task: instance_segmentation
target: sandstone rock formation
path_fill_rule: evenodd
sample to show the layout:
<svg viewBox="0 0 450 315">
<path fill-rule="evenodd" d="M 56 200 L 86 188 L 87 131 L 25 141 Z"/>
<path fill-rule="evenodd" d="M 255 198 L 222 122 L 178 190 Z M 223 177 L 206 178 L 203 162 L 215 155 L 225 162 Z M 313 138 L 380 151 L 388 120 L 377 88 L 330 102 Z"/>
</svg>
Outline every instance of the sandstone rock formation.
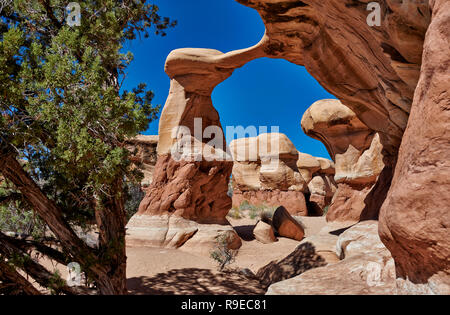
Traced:
<svg viewBox="0 0 450 315">
<path fill-rule="evenodd" d="M 152 182 L 153 175 L 155 166 L 157 161 L 157 149 L 158 141 L 159 137 L 154 135 L 148 136 L 144 135 L 140 135 L 136 137 L 127 141 L 126 147 L 132 154 L 130 159 L 133 164 L 144 173 L 144 177 L 141 182 L 141 186 L 145 187 L 149 186 Z"/>
<path fill-rule="evenodd" d="M 284 295 L 291 294 L 323 294 L 327 295 L 366 294 L 393 294 L 397 293 L 395 277 L 395 269 L 394 262 L 390 253 L 382 243 L 378 235 L 378 221 L 367 221 L 359 223 L 342 233 L 339 237 L 336 244 L 336 253 L 344 260 L 321 267 L 308 270 L 296 277 L 283 281 L 274 284 L 269 287 L 267 294 L 280 294 Z"/>
<path fill-rule="evenodd" d="M 266 223 L 262 221 L 258 221 L 253 230 L 253 234 L 256 240 L 260 242 L 265 244 L 272 243 L 277 241 L 277 238 L 275 237 L 273 229 L 271 225 Z"/>
<path fill-rule="evenodd" d="M 314 215 L 322 215 L 324 207 L 329 205 L 336 189 L 333 177 L 335 171 L 333 162 L 323 158 L 317 158 L 305 153 L 299 152 L 288 138 L 283 134 L 263 134 L 258 137 L 237 139 L 230 143 L 230 151 L 234 159 L 233 172 L 233 207 L 239 208 L 244 200 L 253 205 L 264 205 L 277 207 L 281 205 L 285 207 L 290 214 L 299 216 Z M 258 150 L 268 144 L 265 139 L 271 137 L 280 146 L 270 151 L 263 149 L 266 154 L 259 154 Z M 275 168 L 270 169 L 267 156 L 279 157 L 279 162 Z M 251 149 L 257 152 L 250 154 Z"/>
<path fill-rule="evenodd" d="M 365 200 L 375 183 L 384 166 L 381 153 L 382 147 L 378 135 L 359 120 L 354 112 L 337 100 L 323 100 L 315 103 L 306 111 L 302 119 L 302 127 L 306 134 L 323 142 L 335 162 L 335 170 L 334 181 L 338 187 L 336 193 L 316 193 L 317 196 L 324 196 L 332 201 L 327 213 L 327 221 L 340 221 L 357 222 L 365 218 L 363 212 L 366 207 Z M 315 177 L 309 185 L 311 193 L 319 189 L 314 186 L 324 186 L 325 177 L 321 178 Z M 320 203 L 321 199 L 315 196 L 312 200 Z"/>
<path fill-rule="evenodd" d="M 306 189 L 306 183 L 299 171 L 297 165 L 298 156 L 299 154 L 292 142 L 283 134 L 275 133 L 269 134 L 262 134 L 257 137 L 236 139 L 230 143 L 230 151 L 234 162 L 232 174 L 233 174 L 233 206 L 238 207 L 245 200 L 254 205 L 258 205 L 277 206 L 282 205 L 286 207 L 290 213 L 300 215 L 307 215 L 306 201 L 303 193 Z"/>
<path fill-rule="evenodd" d="M 392 184 L 380 214 L 380 234 L 383 241 L 391 252 L 396 262 L 397 276 L 410 281 L 409 290 L 414 291 L 414 283 L 420 292 L 420 287 L 435 293 L 450 294 L 450 193 L 450 74 L 450 27 L 450 2 L 443 0 L 429 1 L 432 20 L 426 35 L 424 44 L 422 69 L 406 131 L 404 135 Z"/>
<path fill-rule="evenodd" d="M 336 191 L 336 184 L 332 175 L 327 175 L 320 172 L 314 175 L 314 176 L 308 184 L 309 195 L 308 206 L 310 213 L 321 216 L 326 206 L 329 206 Z"/>
<path fill-rule="evenodd" d="M 272 225 L 275 230 L 279 236 L 285 237 L 300 241 L 302 240 L 305 234 L 304 227 L 296 220 L 295 220 L 283 206 L 279 206 L 275 211 L 272 218 Z"/>
<path fill-rule="evenodd" d="M 381 26 L 370 26 L 367 22 L 367 1 L 339 0 L 322 1 L 310 0 L 237 0 L 243 4 L 258 10 L 265 24 L 266 32 L 260 43 L 250 48 L 227 53 L 206 49 L 185 49 L 172 52 L 166 61 L 166 71 L 171 79 L 171 89 L 160 122 L 158 158 L 154 179 L 140 210 L 140 215 L 152 213 L 178 215 L 203 221 L 222 219 L 232 203 L 226 195 L 228 181 L 232 166 L 230 162 L 218 161 L 185 162 L 172 158 L 171 149 L 178 139 L 172 136 L 173 129 L 184 125 L 192 134 L 196 116 L 203 119 L 202 133 L 193 136 L 205 144 L 213 138 L 207 127 L 215 125 L 220 127 L 218 114 L 214 109 L 210 98 L 213 88 L 232 74 L 233 70 L 256 58 L 263 57 L 282 58 L 299 65 L 304 65 L 322 86 L 348 106 L 369 129 L 379 134 L 385 166 L 372 190 L 365 211 L 374 216 L 385 198 L 395 169 L 393 185 L 380 216 L 380 229 L 382 238 L 395 257 L 398 276 L 410 279 L 413 283 L 426 285 L 432 279 L 448 279 L 449 239 L 448 180 L 450 173 L 449 160 L 448 59 L 450 55 L 448 41 L 449 2 L 445 0 L 411 1 L 407 3 L 388 0 L 378 1 L 381 7 Z M 200 180 L 203 184 L 196 191 L 189 190 Z M 344 274 L 337 263 L 333 265 L 337 272 Z M 177 210 L 174 204 L 182 194 Z M 401 141 L 402 147 L 398 156 Z"/>
</svg>

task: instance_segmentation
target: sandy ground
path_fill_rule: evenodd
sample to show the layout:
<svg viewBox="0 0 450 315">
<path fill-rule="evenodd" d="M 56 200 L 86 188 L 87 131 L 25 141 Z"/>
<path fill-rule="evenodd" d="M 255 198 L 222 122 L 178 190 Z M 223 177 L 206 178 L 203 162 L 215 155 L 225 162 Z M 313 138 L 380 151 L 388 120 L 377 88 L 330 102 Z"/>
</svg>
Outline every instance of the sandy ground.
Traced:
<svg viewBox="0 0 450 315">
<path fill-rule="evenodd" d="M 196 294 L 200 295 L 223 294 L 232 295 L 237 294 L 246 295 L 266 293 L 263 287 L 256 279 L 248 278 L 238 271 L 247 268 L 256 274 L 259 269 L 272 261 L 286 257 L 298 246 L 299 241 L 279 237 L 277 242 L 269 244 L 263 244 L 254 239 L 252 231 L 257 219 L 244 218 L 234 219 L 229 219 L 231 224 L 242 239 L 242 245 L 233 264 L 229 265 L 229 271 L 219 272 L 215 261 L 206 255 L 190 253 L 182 250 L 145 247 L 127 247 L 127 284 L 130 294 L 140 294 L 163 295 L 182 294 L 187 295 Z M 305 226 L 305 236 L 317 234 L 326 224 L 324 217 L 302 217 L 301 220 Z M 59 270 L 63 278 L 67 278 L 67 267 L 53 264 L 49 261 L 41 261 L 48 270 Z"/>
<path fill-rule="evenodd" d="M 152 248 L 139 248 L 131 247 L 127 248 L 127 264 L 128 288 L 131 294 L 264 294 L 264 290 L 258 281 L 249 279 L 235 271 L 247 268 L 256 273 L 259 269 L 272 261 L 286 257 L 298 246 L 299 242 L 285 238 L 279 238 L 277 242 L 270 244 L 263 244 L 255 240 L 252 234 L 253 228 L 258 220 L 249 218 L 235 219 L 228 219 L 242 239 L 242 246 L 239 250 L 234 263 L 229 266 L 232 271 L 226 272 L 218 272 L 216 263 L 209 257 L 190 253 L 180 250 Z M 316 234 L 326 225 L 325 218 L 309 217 L 301 219 L 306 228 L 306 236 Z"/>
</svg>

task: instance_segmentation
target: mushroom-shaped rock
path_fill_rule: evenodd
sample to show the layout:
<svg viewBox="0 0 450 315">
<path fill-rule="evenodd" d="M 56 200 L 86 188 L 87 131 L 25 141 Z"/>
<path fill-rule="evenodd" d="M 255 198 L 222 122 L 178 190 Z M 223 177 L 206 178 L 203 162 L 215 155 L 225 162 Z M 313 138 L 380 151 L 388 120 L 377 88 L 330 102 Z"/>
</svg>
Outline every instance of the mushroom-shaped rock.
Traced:
<svg viewBox="0 0 450 315">
<path fill-rule="evenodd" d="M 302 119 L 302 127 L 306 134 L 323 142 L 335 163 L 331 166 L 328 160 L 319 158 L 322 174 L 334 175 L 334 182 L 338 185 L 327 213 L 327 221 L 358 222 L 363 219 L 375 218 L 378 214 L 365 211 L 367 206 L 365 200 L 374 185 L 384 166 L 383 162 L 382 147 L 379 135 L 369 128 L 358 118 L 354 112 L 338 100 L 323 100 L 314 103 L 305 113 Z M 319 186 L 319 178 L 313 178 L 309 185 L 311 193 L 311 203 L 321 204 L 320 196 L 324 193 L 314 193 Z"/>
<path fill-rule="evenodd" d="M 336 154 L 341 154 L 345 153 L 350 145 L 361 151 L 369 147 L 375 131 L 370 129 L 362 122 L 361 122 L 353 111 L 338 100 L 327 99 L 315 102 L 304 114 L 301 123 L 302 128 L 307 135 L 320 141 L 325 145 L 331 157 L 335 160 Z"/>
<path fill-rule="evenodd" d="M 239 207 L 242 202 L 246 201 L 254 205 L 278 206 L 282 204 L 293 214 L 303 215 L 307 215 L 307 211 L 305 199 L 303 192 L 307 189 L 306 183 L 297 166 L 298 156 L 298 151 L 286 135 L 279 133 L 273 133 L 269 134 L 262 134 L 257 137 L 245 138 L 234 140 L 230 143 L 230 151 L 234 161 L 233 170 L 233 184 L 234 188 L 233 197 L 233 206 Z"/>
</svg>

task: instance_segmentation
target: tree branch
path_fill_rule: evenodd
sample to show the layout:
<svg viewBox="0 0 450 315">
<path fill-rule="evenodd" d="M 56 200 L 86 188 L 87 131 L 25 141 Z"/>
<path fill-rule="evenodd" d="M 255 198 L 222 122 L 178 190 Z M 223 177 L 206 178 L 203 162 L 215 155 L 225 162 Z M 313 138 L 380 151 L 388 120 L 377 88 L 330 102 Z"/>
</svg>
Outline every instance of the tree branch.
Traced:
<svg viewBox="0 0 450 315">
<path fill-rule="evenodd" d="M 31 259 L 31 257 L 20 248 L 6 238 L 0 235 L 0 254 L 6 257 L 13 257 L 12 262 L 17 259 L 19 262 L 19 266 L 17 266 L 34 279 L 38 283 L 43 287 L 50 288 L 59 293 L 59 292 L 70 295 L 75 295 L 79 292 L 73 288 L 68 286 L 63 279 L 63 283 L 56 283 L 54 275 L 45 268 Z"/>
<path fill-rule="evenodd" d="M 41 293 L 27 280 L 21 275 L 11 266 L 6 263 L 0 257 L 0 280 L 7 282 L 8 286 L 12 284 L 12 290 L 15 294 L 19 293 L 16 288 L 20 288 L 19 292 L 28 295 L 41 295 Z"/>
</svg>

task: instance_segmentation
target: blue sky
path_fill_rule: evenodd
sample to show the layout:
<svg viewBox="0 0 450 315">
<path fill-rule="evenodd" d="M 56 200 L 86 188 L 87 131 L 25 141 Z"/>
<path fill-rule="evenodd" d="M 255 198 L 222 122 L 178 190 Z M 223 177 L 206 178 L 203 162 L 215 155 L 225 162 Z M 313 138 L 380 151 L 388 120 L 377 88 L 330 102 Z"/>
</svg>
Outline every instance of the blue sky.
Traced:
<svg viewBox="0 0 450 315">
<path fill-rule="evenodd" d="M 212 96 L 213 104 L 219 113 L 223 127 L 228 126 L 280 126 L 280 132 L 287 135 L 299 151 L 322 157 L 330 158 L 323 144 L 305 135 L 302 130 L 300 124 L 303 113 L 314 102 L 321 99 L 334 97 L 323 89 L 304 68 L 280 59 L 262 58 L 251 62 L 234 72 L 232 76 L 217 87 Z M 140 82 L 145 82 L 156 95 L 153 103 L 164 105 L 169 89 L 170 80 L 164 71 L 164 64 L 167 56 L 173 49 L 189 47 L 218 49 L 223 52 L 249 47 L 259 42 L 264 33 L 264 25 L 259 15 L 255 10 L 246 7 L 233 0 L 154 0 L 150 2 L 159 6 L 161 15 L 170 17 L 178 21 L 178 25 L 169 31 L 166 37 L 151 36 L 147 39 L 136 40 L 124 47 L 133 53 L 135 58 L 128 70 L 124 88 L 130 90 Z M 158 121 L 153 121 L 145 134 L 158 134 Z"/>
</svg>

